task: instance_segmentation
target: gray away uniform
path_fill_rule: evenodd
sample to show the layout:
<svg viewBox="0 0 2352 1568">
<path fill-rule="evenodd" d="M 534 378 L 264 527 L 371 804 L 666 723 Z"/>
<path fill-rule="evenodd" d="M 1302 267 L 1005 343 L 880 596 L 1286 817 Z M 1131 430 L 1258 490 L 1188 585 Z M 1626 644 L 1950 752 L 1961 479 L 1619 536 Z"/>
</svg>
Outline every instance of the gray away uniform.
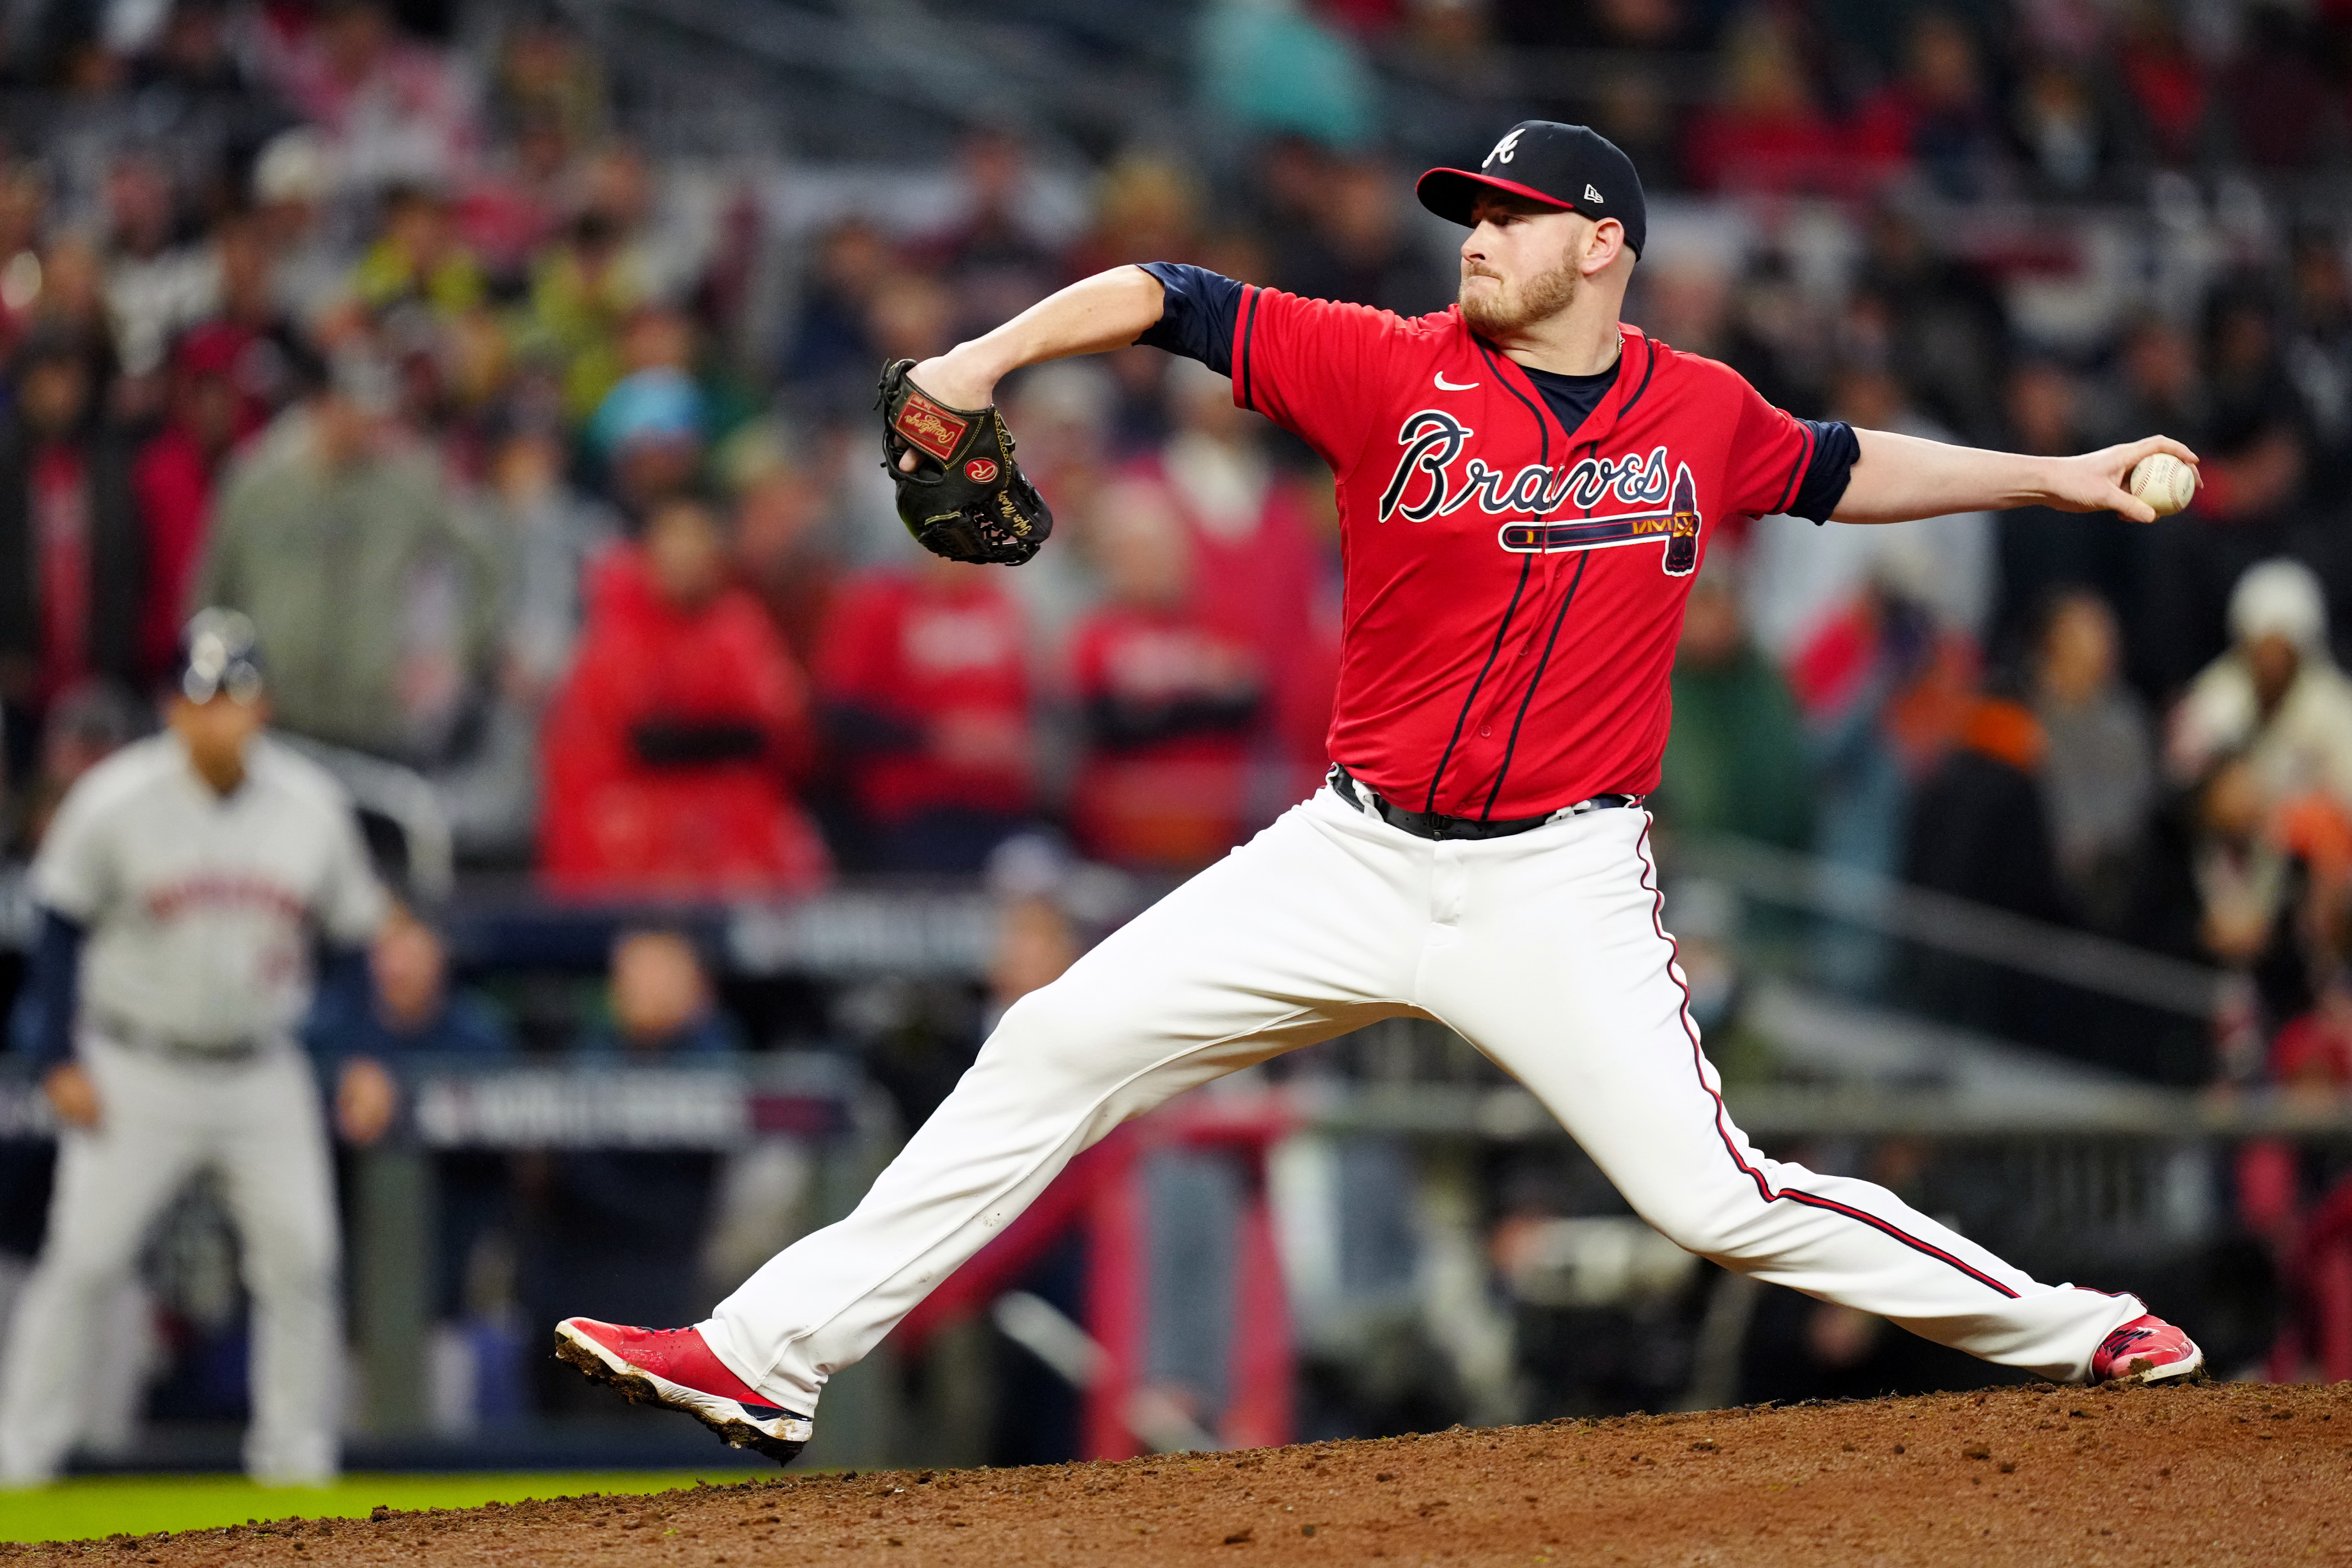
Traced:
<svg viewBox="0 0 2352 1568">
<path fill-rule="evenodd" d="M 385 912 L 347 796 L 329 774 L 264 737 L 249 744 L 243 785 L 222 798 L 196 774 L 178 737 L 168 733 L 129 746 L 88 773 L 67 795 L 32 869 L 38 903 L 85 929 L 75 1047 L 101 1100 L 99 1127 L 65 1130 L 44 1251 L 19 1301 L 0 1366 L 0 1483 L 34 1484 L 57 1474 L 81 1425 L 81 1386 L 90 1359 L 120 1349 L 89 1342 L 86 1329 L 129 1275 L 149 1226 L 194 1174 L 216 1171 L 241 1237 L 245 1279 L 255 1301 L 247 1471 L 268 1482 L 317 1482 L 335 1474 L 339 1356 L 338 1246 L 329 1141 L 314 1075 L 293 1034 L 310 1001 L 312 931 L 342 946 L 366 943 Z"/>
</svg>

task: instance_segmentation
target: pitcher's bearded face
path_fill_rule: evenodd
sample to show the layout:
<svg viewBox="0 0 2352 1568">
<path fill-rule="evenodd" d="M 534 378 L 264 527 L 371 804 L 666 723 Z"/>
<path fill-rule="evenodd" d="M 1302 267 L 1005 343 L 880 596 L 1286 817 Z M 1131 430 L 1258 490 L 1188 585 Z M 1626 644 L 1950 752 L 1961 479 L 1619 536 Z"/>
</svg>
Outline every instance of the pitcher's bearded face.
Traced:
<svg viewBox="0 0 2352 1568">
<path fill-rule="evenodd" d="M 1464 261 L 1459 298 L 1464 321 L 1474 331 L 1489 338 L 1514 337 L 1535 323 L 1567 309 L 1583 279 L 1571 260 L 1563 258 L 1548 269 L 1522 279 L 1512 279 L 1483 262 Z"/>
<path fill-rule="evenodd" d="M 1583 281 L 1576 259 L 1589 223 L 1576 215 L 1505 195 L 1479 198 L 1473 232 L 1462 247 L 1459 300 L 1464 320 L 1473 331 L 1490 338 L 1511 338 L 1568 308 Z"/>
</svg>

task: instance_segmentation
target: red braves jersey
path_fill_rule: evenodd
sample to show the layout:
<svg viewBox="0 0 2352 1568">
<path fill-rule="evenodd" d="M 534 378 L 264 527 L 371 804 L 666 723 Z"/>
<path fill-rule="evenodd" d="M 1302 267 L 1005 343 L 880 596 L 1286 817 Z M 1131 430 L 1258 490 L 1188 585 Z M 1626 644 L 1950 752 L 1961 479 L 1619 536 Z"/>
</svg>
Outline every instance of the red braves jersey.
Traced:
<svg viewBox="0 0 2352 1568">
<path fill-rule="evenodd" d="M 1301 436 L 1328 460 L 1336 477 L 1344 559 L 1344 644 L 1328 752 L 1383 796 L 1407 808 L 1485 819 L 1531 817 L 1601 793 L 1646 794 L 1656 785 L 1670 719 L 1670 673 L 1689 584 L 1717 527 L 1785 509 L 1803 477 L 1816 439 L 1807 426 L 1765 402 L 1734 370 L 1622 327 L 1624 354 L 1615 382 L 1577 429 L 1564 429 L 1524 369 L 1469 331 L 1456 309 L 1412 320 L 1358 305 L 1311 300 L 1254 286 L 1243 291 L 1232 336 L 1234 399 Z"/>
</svg>

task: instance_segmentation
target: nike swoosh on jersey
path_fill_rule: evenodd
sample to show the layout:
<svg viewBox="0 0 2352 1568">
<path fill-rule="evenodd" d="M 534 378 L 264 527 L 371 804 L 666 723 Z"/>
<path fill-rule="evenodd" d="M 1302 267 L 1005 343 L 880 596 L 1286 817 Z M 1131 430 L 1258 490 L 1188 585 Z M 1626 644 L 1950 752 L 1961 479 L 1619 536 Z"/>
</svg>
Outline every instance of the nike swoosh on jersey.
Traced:
<svg viewBox="0 0 2352 1568">
<path fill-rule="evenodd" d="M 1479 383 L 1459 384 L 1449 383 L 1441 370 L 1434 375 L 1434 384 L 1439 390 L 1447 391 L 1469 390 L 1478 386 Z"/>
</svg>

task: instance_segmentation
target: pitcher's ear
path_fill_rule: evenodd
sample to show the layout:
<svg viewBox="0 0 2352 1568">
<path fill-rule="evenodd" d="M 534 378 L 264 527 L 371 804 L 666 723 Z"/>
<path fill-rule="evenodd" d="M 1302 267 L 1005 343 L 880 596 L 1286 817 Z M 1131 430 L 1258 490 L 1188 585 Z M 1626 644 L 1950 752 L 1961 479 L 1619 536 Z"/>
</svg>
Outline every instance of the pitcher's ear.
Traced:
<svg viewBox="0 0 2352 1568">
<path fill-rule="evenodd" d="M 1585 272 L 1596 275 L 1614 264 L 1620 256 L 1627 254 L 1624 226 L 1620 220 L 1611 216 L 1595 223 L 1592 235 L 1587 243 Z"/>
</svg>

